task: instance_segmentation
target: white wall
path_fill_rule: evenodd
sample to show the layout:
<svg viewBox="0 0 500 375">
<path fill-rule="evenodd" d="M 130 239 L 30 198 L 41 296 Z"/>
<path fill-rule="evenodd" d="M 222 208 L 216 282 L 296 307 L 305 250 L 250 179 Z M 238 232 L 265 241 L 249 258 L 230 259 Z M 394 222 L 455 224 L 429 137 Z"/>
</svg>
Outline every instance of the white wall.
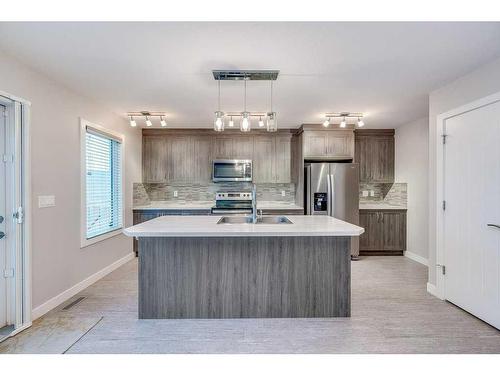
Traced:
<svg viewBox="0 0 500 375">
<path fill-rule="evenodd" d="M 429 283 L 435 285 L 436 279 L 436 248 L 435 244 L 436 238 L 436 169 L 437 162 L 436 157 L 436 151 L 437 147 L 441 147 L 440 140 L 441 129 L 437 125 L 437 116 L 450 110 L 500 91 L 500 59 L 493 62 L 478 69 L 443 87 L 430 93 L 429 100 L 429 214 Z"/>
<path fill-rule="evenodd" d="M 427 260 L 428 256 L 428 145 L 428 118 L 426 117 L 398 127 L 395 131 L 395 178 L 396 182 L 406 182 L 408 190 L 407 233 L 407 256 L 416 255 L 420 261 Z"/>
<path fill-rule="evenodd" d="M 32 240 L 33 298 L 33 308 L 37 307 L 100 270 L 132 252 L 132 240 L 122 235 L 111 238 L 82 249 L 80 247 L 80 147 L 79 116 L 120 133 L 125 136 L 125 225 L 132 224 L 132 181 L 141 181 L 141 139 L 140 130 L 130 128 L 125 120 L 89 99 L 81 96 L 46 77 L 34 71 L 12 58 L 8 57 L 0 51 L 0 90 L 27 100 L 31 101 L 32 184 L 33 224 Z M 39 195 L 52 195 L 56 197 L 56 207 L 39 209 L 37 205 Z"/>
</svg>

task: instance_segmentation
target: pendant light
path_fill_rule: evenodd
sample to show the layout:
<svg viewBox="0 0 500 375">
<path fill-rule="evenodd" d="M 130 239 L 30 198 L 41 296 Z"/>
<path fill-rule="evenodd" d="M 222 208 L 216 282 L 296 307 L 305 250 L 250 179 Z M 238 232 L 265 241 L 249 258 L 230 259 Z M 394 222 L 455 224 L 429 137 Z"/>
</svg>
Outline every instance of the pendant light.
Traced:
<svg viewBox="0 0 500 375">
<path fill-rule="evenodd" d="M 271 80 L 271 87 L 270 94 L 271 92 L 270 99 L 270 112 L 268 113 L 267 120 L 267 131 L 270 132 L 276 132 L 277 130 L 277 123 L 276 112 L 273 112 L 273 81 Z"/>
<path fill-rule="evenodd" d="M 251 129 L 250 113 L 246 111 L 246 93 L 247 95 L 246 89 L 246 85 L 247 81 L 245 76 L 244 81 L 244 113 L 243 111 L 241 115 L 240 126 L 240 130 L 243 132 L 249 132 Z"/>
<path fill-rule="evenodd" d="M 130 116 L 130 126 L 135 127 L 137 126 L 137 124 L 133 117 L 134 116 Z"/>
<path fill-rule="evenodd" d="M 224 114 L 220 109 L 220 77 L 218 80 L 218 109 L 215 113 L 214 128 L 215 131 L 220 132 L 224 131 Z"/>
</svg>

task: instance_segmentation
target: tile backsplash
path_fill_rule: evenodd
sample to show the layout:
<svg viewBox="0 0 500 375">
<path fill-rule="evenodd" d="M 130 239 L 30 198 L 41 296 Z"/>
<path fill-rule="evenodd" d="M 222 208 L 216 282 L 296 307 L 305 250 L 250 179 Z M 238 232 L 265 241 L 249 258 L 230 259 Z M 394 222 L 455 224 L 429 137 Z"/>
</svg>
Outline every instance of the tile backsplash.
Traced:
<svg viewBox="0 0 500 375">
<path fill-rule="evenodd" d="M 407 183 L 360 183 L 359 190 L 359 194 L 360 204 L 372 204 L 381 203 L 395 206 L 406 207 L 407 205 Z M 374 196 L 363 196 L 363 191 L 373 191 Z"/>
<path fill-rule="evenodd" d="M 134 191 L 133 195 L 134 199 L 133 206 L 146 205 L 153 201 L 168 201 L 172 200 L 183 201 L 214 201 L 216 191 L 240 191 L 251 190 L 251 184 L 247 183 L 219 183 L 197 184 L 188 183 L 182 184 L 152 183 L 133 183 Z M 291 183 L 268 183 L 264 184 L 257 184 L 257 194 L 258 200 L 264 201 L 295 202 L 295 184 Z M 177 192 L 177 196 L 174 196 L 174 192 Z M 285 196 L 281 195 L 284 190 Z"/>
</svg>

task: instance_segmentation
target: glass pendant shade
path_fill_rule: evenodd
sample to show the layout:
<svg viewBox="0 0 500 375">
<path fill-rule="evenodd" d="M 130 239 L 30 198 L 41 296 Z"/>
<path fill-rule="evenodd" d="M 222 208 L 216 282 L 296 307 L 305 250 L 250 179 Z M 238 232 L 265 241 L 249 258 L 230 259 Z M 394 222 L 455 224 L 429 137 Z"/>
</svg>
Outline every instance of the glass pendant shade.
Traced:
<svg viewBox="0 0 500 375">
<path fill-rule="evenodd" d="M 276 112 L 269 112 L 267 118 L 267 131 L 270 132 L 276 132 L 278 127 L 277 124 L 277 119 Z"/>
<path fill-rule="evenodd" d="M 224 122 L 223 113 L 220 111 L 216 111 L 215 114 L 214 126 L 214 130 L 219 132 L 224 130 Z"/>
<path fill-rule="evenodd" d="M 249 132 L 251 129 L 250 113 L 248 112 L 243 112 L 241 116 L 240 125 L 240 130 L 243 132 Z"/>
</svg>

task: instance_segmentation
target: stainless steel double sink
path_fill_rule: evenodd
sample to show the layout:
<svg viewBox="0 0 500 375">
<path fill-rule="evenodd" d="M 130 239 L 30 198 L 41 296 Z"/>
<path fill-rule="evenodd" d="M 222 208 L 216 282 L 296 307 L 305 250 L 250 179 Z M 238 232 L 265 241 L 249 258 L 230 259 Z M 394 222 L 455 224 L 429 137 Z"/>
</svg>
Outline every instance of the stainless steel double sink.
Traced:
<svg viewBox="0 0 500 375">
<path fill-rule="evenodd" d="M 293 224 L 293 222 L 285 216 L 258 216 L 256 224 Z M 217 224 L 253 224 L 252 217 L 248 216 L 224 216 L 218 220 Z"/>
</svg>

